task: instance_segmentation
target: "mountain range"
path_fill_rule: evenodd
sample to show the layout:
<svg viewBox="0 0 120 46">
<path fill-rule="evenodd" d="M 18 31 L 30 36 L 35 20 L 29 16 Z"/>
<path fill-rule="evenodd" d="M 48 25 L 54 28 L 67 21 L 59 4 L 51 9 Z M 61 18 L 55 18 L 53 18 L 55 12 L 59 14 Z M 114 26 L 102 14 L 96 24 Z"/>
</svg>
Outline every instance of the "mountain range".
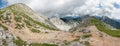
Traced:
<svg viewBox="0 0 120 46">
<path fill-rule="evenodd" d="M 120 29 L 120 22 L 117 20 L 115 20 L 105 16 L 100 17 L 96 16 L 85 15 L 81 16 L 71 16 L 57 17 L 53 17 L 49 18 L 41 14 L 38 14 L 36 13 L 30 8 L 24 4 L 18 3 L 20 4 L 15 4 L 2 9 L 0 9 L 0 41 L 0 46 L 98 46 L 120 46 Z M 104 39 L 104 41 L 100 41 L 103 39 Z M 115 43 L 110 43 L 113 42 Z"/>
</svg>

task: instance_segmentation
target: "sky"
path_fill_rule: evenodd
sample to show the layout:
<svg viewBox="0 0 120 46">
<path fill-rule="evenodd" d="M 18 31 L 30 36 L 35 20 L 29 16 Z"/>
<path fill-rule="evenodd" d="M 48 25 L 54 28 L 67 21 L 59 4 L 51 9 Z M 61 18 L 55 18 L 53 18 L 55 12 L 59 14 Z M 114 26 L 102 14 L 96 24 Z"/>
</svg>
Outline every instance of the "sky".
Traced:
<svg viewBox="0 0 120 46">
<path fill-rule="evenodd" d="M 120 12 L 119 14 L 120 10 L 120 0 L 0 0 L 0 8 L 3 8 L 10 5 L 18 3 L 23 3 L 30 7 L 32 9 L 37 13 L 41 14 L 41 13 L 45 15 L 46 16 L 51 17 L 56 16 L 56 17 L 71 16 L 76 16 L 89 15 L 87 14 L 94 16 L 107 16 L 114 19 L 120 19 Z"/>
<path fill-rule="evenodd" d="M 0 8 L 4 7 L 7 3 L 8 2 L 3 2 L 3 0 L 0 0 Z"/>
</svg>

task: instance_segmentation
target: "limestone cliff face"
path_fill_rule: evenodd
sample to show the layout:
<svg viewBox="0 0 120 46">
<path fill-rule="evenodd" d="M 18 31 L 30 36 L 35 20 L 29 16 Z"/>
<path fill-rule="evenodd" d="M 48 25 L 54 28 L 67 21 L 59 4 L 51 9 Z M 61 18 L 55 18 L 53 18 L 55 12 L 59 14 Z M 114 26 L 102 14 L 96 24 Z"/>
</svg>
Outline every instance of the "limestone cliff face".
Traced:
<svg viewBox="0 0 120 46">
<path fill-rule="evenodd" d="M 41 14 L 38 14 L 36 13 L 30 8 L 24 4 L 19 3 L 21 4 L 16 4 L 12 6 L 11 5 L 11 9 L 12 9 L 17 12 L 23 13 L 28 16 L 32 18 L 34 20 L 45 24 L 46 25 L 50 26 L 51 28 L 55 28 L 53 24 L 52 25 L 50 21 L 48 21 L 48 18 Z"/>
<path fill-rule="evenodd" d="M 68 31 L 75 31 L 83 27 L 88 26 L 90 22 L 89 23 L 89 19 L 92 17 L 88 16 L 84 16 L 82 17 L 75 17 L 77 18 L 71 17 L 65 17 L 61 18 L 55 17 L 50 19 L 50 20 L 59 30 Z"/>
<path fill-rule="evenodd" d="M 59 18 L 55 17 L 56 18 L 51 18 L 50 21 L 60 30 L 65 31 L 69 31 L 72 27 Z"/>
</svg>

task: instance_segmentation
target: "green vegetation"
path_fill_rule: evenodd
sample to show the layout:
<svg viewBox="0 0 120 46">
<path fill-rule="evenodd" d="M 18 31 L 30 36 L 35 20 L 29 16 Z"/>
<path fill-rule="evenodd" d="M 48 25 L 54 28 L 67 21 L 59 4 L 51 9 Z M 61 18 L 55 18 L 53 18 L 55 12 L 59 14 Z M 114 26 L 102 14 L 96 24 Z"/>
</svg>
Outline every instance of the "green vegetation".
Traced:
<svg viewBox="0 0 120 46">
<path fill-rule="evenodd" d="M 34 20 L 26 14 L 25 14 L 21 12 L 18 13 L 17 10 L 10 9 L 15 13 L 13 14 L 20 15 L 33 23 L 37 24 L 43 27 L 51 30 L 55 30 L 56 29 L 49 27 L 51 26 L 45 25 L 45 24 Z M 29 22 L 27 21 L 26 21 L 27 23 Z M 29 25 L 30 25 L 30 24 L 29 23 Z"/>
<path fill-rule="evenodd" d="M 18 39 L 13 41 L 16 45 L 21 46 L 26 46 L 27 44 L 27 43 L 23 41 L 23 40 L 18 37 L 17 36 Z"/>
<path fill-rule="evenodd" d="M 64 40 L 64 44 L 67 45 L 71 44 L 73 42 L 80 42 L 80 37 L 77 38 L 71 41 L 68 41 Z"/>
<path fill-rule="evenodd" d="M 30 30 L 35 33 L 40 33 L 40 30 L 34 29 Z"/>
<path fill-rule="evenodd" d="M 0 15 L 0 21 L 2 19 L 2 15 Z"/>
<path fill-rule="evenodd" d="M 104 32 L 112 36 L 119 37 L 120 37 L 120 30 L 119 29 L 117 30 L 113 30 L 106 28 L 106 24 L 103 22 L 95 18 L 91 18 L 91 23 L 95 25 L 99 30 Z"/>
<path fill-rule="evenodd" d="M 7 12 L 3 11 L 5 10 L 0 10 L 0 20 L 4 19 L 3 20 L 6 22 L 4 23 L 8 22 L 12 22 L 11 21 L 10 19 L 11 19 L 9 15 L 12 14 Z M 1 15 L 5 12 L 6 14 L 7 15 Z"/>
<path fill-rule="evenodd" d="M 26 44 L 28 43 L 24 41 L 18 37 L 17 38 L 19 39 L 12 41 L 18 46 L 28 46 L 26 45 L 31 46 L 59 46 L 55 44 L 49 44 L 45 43 L 41 44 L 42 43 L 38 43 Z"/>
<path fill-rule="evenodd" d="M 27 26 L 32 26 L 31 22 L 27 20 L 24 20 L 24 22 L 25 22 Z"/>
<path fill-rule="evenodd" d="M 4 11 L 0 9 L 0 15 L 4 13 L 6 11 Z"/>
<path fill-rule="evenodd" d="M 83 39 L 88 38 L 92 36 L 91 34 L 84 34 L 82 37 Z"/>
<path fill-rule="evenodd" d="M 8 46 L 6 42 L 6 39 L 3 39 L 2 42 L 3 42 L 3 46 Z"/>
<path fill-rule="evenodd" d="M 17 22 L 21 22 L 22 18 L 23 17 L 17 16 L 15 14 L 14 20 Z"/>
<path fill-rule="evenodd" d="M 24 26 L 24 24 L 19 24 L 17 23 L 15 28 L 22 29 Z"/>
<path fill-rule="evenodd" d="M 72 41 L 79 41 L 80 39 L 81 38 L 77 38 Z"/>
<path fill-rule="evenodd" d="M 90 46 L 90 43 L 88 41 L 84 41 L 84 43 L 86 46 Z"/>
<path fill-rule="evenodd" d="M 39 21 L 34 21 L 33 19 L 29 17 L 24 15 L 24 17 L 33 22 L 34 23 L 35 23 L 48 29 L 54 30 L 54 29 L 48 26 L 43 23 L 37 22 Z"/>
<path fill-rule="evenodd" d="M 24 19 L 28 20 L 24 22 L 28 23 L 26 24 L 31 26 L 29 22 L 30 20 L 30 22 L 38 25 L 51 30 L 57 30 L 45 24 L 35 20 L 30 17 L 29 16 L 28 14 L 22 11 L 18 10 L 16 9 L 18 8 L 14 9 L 16 7 L 11 7 L 15 5 L 12 5 L 10 6 L 5 8 L 1 10 L 0 9 L 0 13 L 3 13 L 5 11 L 11 11 L 16 15 L 18 16 L 18 17 L 15 16 L 14 18 L 16 22 L 19 22 L 21 19 L 22 16 L 23 18 L 24 16 Z M 20 15 L 21 17 L 20 17 L 19 17 Z M 1 17 L 1 16 L 0 15 L 0 17 Z M 9 18 L 9 20 L 10 20 L 10 19 Z"/>
<path fill-rule="evenodd" d="M 55 44 L 49 44 L 45 43 L 41 44 L 37 43 L 33 43 L 29 45 L 32 46 L 59 46 Z"/>
<path fill-rule="evenodd" d="M 67 46 L 68 45 L 72 42 L 74 41 L 67 42 L 69 41 L 64 40 L 64 44 Z"/>
<path fill-rule="evenodd" d="M 0 25 L 4 30 L 8 30 L 9 29 L 0 23 Z"/>
</svg>

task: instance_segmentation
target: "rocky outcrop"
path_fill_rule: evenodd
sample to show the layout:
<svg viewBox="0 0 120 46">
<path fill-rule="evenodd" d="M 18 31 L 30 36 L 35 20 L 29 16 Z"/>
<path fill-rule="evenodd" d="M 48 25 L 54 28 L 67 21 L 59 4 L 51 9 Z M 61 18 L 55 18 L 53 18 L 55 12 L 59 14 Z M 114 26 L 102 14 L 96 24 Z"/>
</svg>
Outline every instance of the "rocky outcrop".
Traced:
<svg viewBox="0 0 120 46">
<path fill-rule="evenodd" d="M 12 35 L 8 30 L 4 30 L 3 27 L 0 27 L 0 46 L 16 46 L 16 44 L 14 42 L 15 36 Z"/>
<path fill-rule="evenodd" d="M 72 27 L 64 22 L 64 21 L 59 18 L 55 17 L 56 18 L 51 18 L 50 21 L 60 30 L 65 31 L 69 31 Z"/>
<path fill-rule="evenodd" d="M 101 36 L 98 38 L 103 37 L 101 34 L 94 34 L 97 32 L 93 32 L 97 30 L 97 28 L 100 29 L 102 25 L 103 27 L 102 26 L 102 30 L 107 23 L 105 23 L 99 20 L 94 18 L 94 17 L 89 16 L 85 15 L 87 16 L 75 17 L 71 17 L 67 16 L 62 18 L 56 17 L 48 18 L 42 15 L 37 14 L 33 11 L 27 6 L 23 4 L 19 3 L 20 4 L 15 4 L 6 8 L 2 9 L 0 9 L 0 46 L 4 45 L 7 46 L 37 46 L 41 45 L 45 46 L 43 45 L 52 46 L 58 46 L 56 45 L 61 46 L 88 46 L 92 45 L 90 44 L 93 39 L 94 42 L 96 35 Z M 91 25 L 95 25 L 94 27 L 90 27 Z M 106 37 L 105 37 L 101 39 L 107 38 L 105 39 L 110 39 Z M 104 42 L 105 41 L 100 41 L 100 43 Z M 117 39 L 113 39 L 115 43 L 115 41 Z M 116 35 L 115 33 L 117 32 L 114 32 L 115 36 Z M 115 45 L 119 45 L 118 43 Z M 118 34 L 117 34 L 118 36 L 120 35 Z M 93 38 L 92 40 L 90 39 Z M 44 43 L 46 44 L 41 44 Z M 105 30 L 107 31 L 109 30 Z M 106 32 L 108 33 L 110 32 Z M 118 31 L 117 33 L 119 33 Z M 113 44 L 115 44 L 114 42 Z M 104 45 L 103 43 L 102 45 Z"/>
</svg>

